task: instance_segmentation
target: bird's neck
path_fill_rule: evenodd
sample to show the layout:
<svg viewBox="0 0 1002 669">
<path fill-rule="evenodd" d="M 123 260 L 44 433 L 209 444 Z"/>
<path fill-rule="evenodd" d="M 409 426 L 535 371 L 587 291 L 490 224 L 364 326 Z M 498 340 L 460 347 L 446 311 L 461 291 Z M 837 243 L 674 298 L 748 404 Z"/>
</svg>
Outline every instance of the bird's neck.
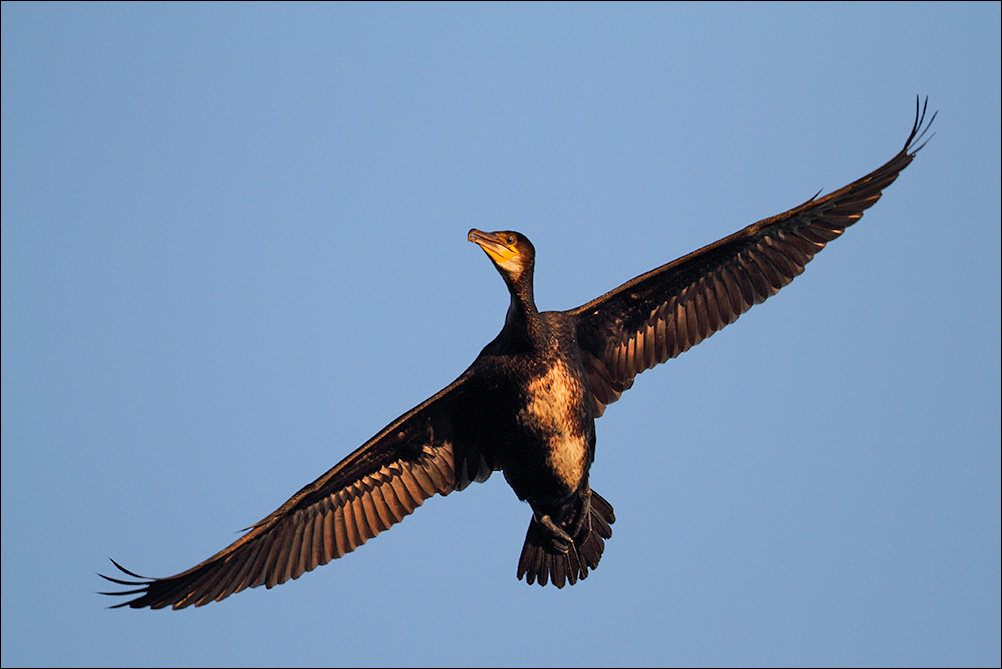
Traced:
<svg viewBox="0 0 1002 669">
<path fill-rule="evenodd" d="M 539 346 L 544 340 L 545 336 L 543 323 L 535 304 L 531 285 L 517 284 L 511 288 L 511 300 L 506 317 L 504 331 L 509 341 L 518 342 L 533 347 Z"/>
</svg>

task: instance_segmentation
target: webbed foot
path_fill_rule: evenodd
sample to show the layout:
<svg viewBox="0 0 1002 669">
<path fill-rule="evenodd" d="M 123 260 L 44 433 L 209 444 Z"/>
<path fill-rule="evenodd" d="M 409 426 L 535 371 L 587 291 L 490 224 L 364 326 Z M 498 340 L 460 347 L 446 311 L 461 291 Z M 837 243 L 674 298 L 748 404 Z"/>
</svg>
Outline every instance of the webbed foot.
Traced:
<svg viewBox="0 0 1002 669">
<path fill-rule="evenodd" d="M 554 523 L 550 515 L 546 514 L 541 515 L 534 514 L 537 522 L 545 530 L 552 542 L 554 547 L 561 553 L 567 553 L 573 544 L 573 538 L 563 529 Z"/>
</svg>

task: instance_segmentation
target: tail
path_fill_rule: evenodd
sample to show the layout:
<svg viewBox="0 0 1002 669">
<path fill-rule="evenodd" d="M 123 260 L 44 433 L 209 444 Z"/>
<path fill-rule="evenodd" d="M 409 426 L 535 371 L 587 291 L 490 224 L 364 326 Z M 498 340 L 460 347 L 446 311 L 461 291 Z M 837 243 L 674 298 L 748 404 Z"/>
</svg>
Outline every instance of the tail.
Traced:
<svg viewBox="0 0 1002 669">
<path fill-rule="evenodd" d="M 588 515 L 580 524 L 569 549 L 565 553 L 556 547 L 551 534 L 542 527 L 534 515 L 531 519 L 519 561 L 517 577 L 521 580 L 524 575 L 528 585 L 537 582 L 544 587 L 548 581 L 560 589 L 567 583 L 571 585 L 587 577 L 589 569 L 595 570 L 604 550 L 604 540 L 612 537 L 611 525 L 615 522 L 613 507 L 603 498 L 592 490 Z M 577 513 L 581 512 L 580 506 Z"/>
</svg>

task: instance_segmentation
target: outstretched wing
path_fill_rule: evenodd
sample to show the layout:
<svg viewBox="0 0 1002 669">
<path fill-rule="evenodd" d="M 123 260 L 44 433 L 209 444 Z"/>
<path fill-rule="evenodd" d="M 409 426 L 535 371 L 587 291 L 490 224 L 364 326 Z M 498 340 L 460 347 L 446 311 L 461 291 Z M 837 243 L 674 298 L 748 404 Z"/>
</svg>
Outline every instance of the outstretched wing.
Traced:
<svg viewBox="0 0 1002 669">
<path fill-rule="evenodd" d="M 114 607 L 150 608 L 199 606 L 222 599 L 245 588 L 263 585 L 269 588 L 295 578 L 349 552 L 404 518 L 435 493 L 446 495 L 456 488 L 456 464 L 452 434 L 452 414 L 457 396 L 465 380 L 466 373 L 449 386 L 399 418 L 311 484 L 307 485 L 273 513 L 251 527 L 245 535 L 212 557 L 186 571 L 170 577 L 147 579 L 114 564 L 124 573 L 141 580 L 135 581 L 101 576 L 119 585 L 140 586 L 130 590 L 102 594 L 139 596 Z"/>
<path fill-rule="evenodd" d="M 687 350 L 735 320 L 753 305 L 761 302 L 792 281 L 825 245 L 862 217 L 864 211 L 873 205 L 924 145 L 923 139 L 936 114 L 925 122 L 927 104 L 916 103 L 916 119 L 903 149 L 885 164 L 852 184 L 820 198 L 815 197 L 784 213 L 760 221 L 714 243 L 642 275 L 591 302 L 566 312 L 576 320 L 577 333 L 598 416 L 632 384 L 636 375 Z"/>
</svg>

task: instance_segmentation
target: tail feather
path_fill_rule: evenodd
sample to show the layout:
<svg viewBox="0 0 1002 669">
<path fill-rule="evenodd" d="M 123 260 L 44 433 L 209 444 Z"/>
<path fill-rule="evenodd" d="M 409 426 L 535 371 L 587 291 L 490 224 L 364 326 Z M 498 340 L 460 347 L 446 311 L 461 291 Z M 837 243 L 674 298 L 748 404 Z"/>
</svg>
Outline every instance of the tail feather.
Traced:
<svg viewBox="0 0 1002 669">
<path fill-rule="evenodd" d="M 603 498 L 592 490 L 591 497 L 590 518 L 583 523 L 569 550 L 564 553 L 556 548 L 549 534 L 540 526 L 535 517 L 531 519 L 519 561 L 517 576 L 531 585 L 536 582 L 544 587 L 549 581 L 559 589 L 566 584 L 574 585 L 578 580 L 586 579 L 589 569 L 595 570 L 604 550 L 604 540 L 612 537 L 611 525 L 615 522 L 613 507 Z"/>
</svg>

